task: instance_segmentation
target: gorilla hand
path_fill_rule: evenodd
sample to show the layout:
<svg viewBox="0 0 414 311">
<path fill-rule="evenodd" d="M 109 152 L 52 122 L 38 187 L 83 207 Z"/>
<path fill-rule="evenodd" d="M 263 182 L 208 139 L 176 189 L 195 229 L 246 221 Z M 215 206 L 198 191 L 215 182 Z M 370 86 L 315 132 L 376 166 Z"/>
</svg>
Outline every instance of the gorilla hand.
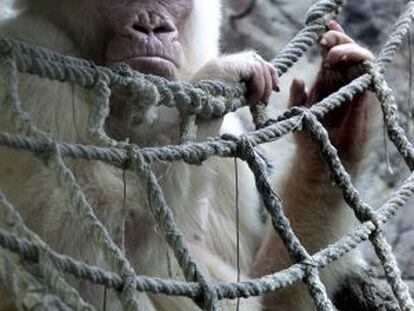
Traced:
<svg viewBox="0 0 414 311">
<path fill-rule="evenodd" d="M 223 79 L 235 82 L 245 82 L 247 86 L 247 97 L 249 104 L 255 105 L 260 101 L 267 103 L 273 90 L 274 91 L 278 91 L 278 74 L 273 65 L 266 61 L 255 52 L 243 52 L 241 53 L 223 56 L 213 59 L 203 66 L 195 75 L 192 80 L 194 82 L 207 79 Z"/>
<path fill-rule="evenodd" d="M 295 79 L 291 86 L 289 106 L 302 105 L 309 107 L 325 98 L 355 78 L 362 73 L 359 65 L 364 61 L 374 61 L 374 55 L 368 50 L 355 43 L 344 31 L 340 25 L 334 21 L 328 23 L 329 31 L 325 33 L 320 42 L 323 55 L 323 62 L 314 86 L 308 94 L 305 90 L 305 86 L 303 81 Z M 368 140 L 369 136 L 369 128 L 366 126 L 374 123 L 369 121 L 370 113 L 374 108 L 376 102 L 373 95 L 369 91 L 363 94 L 355 97 L 353 101 L 330 113 L 326 116 L 322 122 L 329 132 L 331 141 L 338 150 L 340 157 L 348 164 L 354 164 L 360 160 L 363 152 L 363 148 Z M 307 135 L 301 133 L 296 135 L 299 148 L 316 148 Z M 314 160 L 319 162 L 319 157 Z M 368 96 L 373 98 L 368 100 Z"/>
</svg>

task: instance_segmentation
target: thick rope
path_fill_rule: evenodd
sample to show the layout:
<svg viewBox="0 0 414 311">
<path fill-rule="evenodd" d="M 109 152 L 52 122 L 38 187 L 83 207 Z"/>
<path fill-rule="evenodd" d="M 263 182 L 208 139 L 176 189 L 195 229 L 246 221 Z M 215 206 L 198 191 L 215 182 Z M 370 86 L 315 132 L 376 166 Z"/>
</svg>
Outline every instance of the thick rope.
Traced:
<svg viewBox="0 0 414 311">
<path fill-rule="evenodd" d="M 367 66 L 367 72 L 309 109 L 294 108 L 274 119 L 267 119 L 261 108 L 253 112 L 259 129 L 239 138 L 224 136 L 203 142 L 153 148 L 144 148 L 112 140 L 105 132 L 104 124 L 109 112 L 109 97 L 119 92 L 130 97 L 133 109 L 141 111 L 154 104 L 177 108 L 183 117 L 182 132 L 184 141 L 192 140 L 195 115 L 206 118 L 218 117 L 246 105 L 245 86 L 226 82 L 205 81 L 192 85 L 134 72 L 127 67 L 109 68 L 97 66 L 81 59 L 63 56 L 45 49 L 39 49 L 11 39 L 0 38 L 0 70 L 10 90 L 0 108 L 9 115 L 19 134 L 0 133 L 0 145 L 48 155 L 59 180 L 72 205 L 81 215 L 85 229 L 93 233 L 93 243 L 102 251 L 114 271 L 108 271 L 77 261 L 53 251 L 20 221 L 0 230 L 0 246 L 19 255 L 23 265 L 6 251 L 4 257 L 9 264 L 0 264 L 0 279 L 4 280 L 5 266 L 12 266 L 17 283 L 26 279 L 36 284 L 31 266 L 36 265 L 43 276 L 41 280 L 53 294 L 53 301 L 66 308 L 85 310 L 90 308 L 64 279 L 64 272 L 116 290 L 125 310 L 138 310 L 137 291 L 190 297 L 204 310 L 219 310 L 218 300 L 262 295 L 266 293 L 279 291 L 299 281 L 306 283 L 317 310 L 335 310 L 319 277 L 319 270 L 334 262 L 364 241 L 370 240 L 384 268 L 387 279 L 402 310 L 414 310 L 413 303 L 390 248 L 381 231 L 383 224 L 389 220 L 414 192 L 414 176 L 410 177 L 377 212 L 365 203 L 353 185 L 329 139 L 328 134 L 318 120 L 331 111 L 350 102 L 357 95 L 371 88 L 377 95 L 381 103 L 389 135 L 410 169 L 414 168 L 413 148 L 399 124 L 395 100 L 382 75 L 394 57 L 410 26 L 414 15 L 414 3 L 410 2 L 398 21 L 394 31 L 382 50 L 376 64 Z M 281 237 L 291 257 L 296 263 L 287 269 L 258 279 L 228 283 L 213 282 L 199 268 L 187 248 L 185 239 L 177 226 L 150 165 L 154 162 L 183 160 L 192 163 L 200 163 L 212 156 L 239 157 L 247 161 L 255 177 L 257 187 L 271 216 L 274 227 Z M 293 233 L 279 200 L 270 187 L 266 175 L 254 152 L 255 145 L 273 141 L 291 132 L 303 129 L 309 131 L 320 148 L 336 184 L 342 191 L 345 200 L 354 211 L 361 224 L 338 242 L 311 256 Z M 101 161 L 123 168 L 128 159 L 133 161 L 131 168 L 146 181 L 151 202 L 150 209 L 174 254 L 186 278 L 185 282 L 137 276 L 122 252 L 115 244 L 87 201 L 73 174 L 63 161 L 64 157 Z M 57 142 L 48 134 L 39 129 L 20 105 L 17 89 L 18 77 L 17 72 L 33 74 L 45 78 L 78 84 L 96 92 L 98 105 L 90 117 L 91 142 L 102 147 Z M 272 62 L 281 76 L 324 34 L 326 22 L 337 13 L 343 1 L 323 0 L 312 6 L 307 15 L 305 27 Z M 5 212 L 20 220 L 17 213 L 4 196 L 0 196 L 0 212 Z M 26 289 L 20 286 L 14 293 L 19 296 Z"/>
</svg>

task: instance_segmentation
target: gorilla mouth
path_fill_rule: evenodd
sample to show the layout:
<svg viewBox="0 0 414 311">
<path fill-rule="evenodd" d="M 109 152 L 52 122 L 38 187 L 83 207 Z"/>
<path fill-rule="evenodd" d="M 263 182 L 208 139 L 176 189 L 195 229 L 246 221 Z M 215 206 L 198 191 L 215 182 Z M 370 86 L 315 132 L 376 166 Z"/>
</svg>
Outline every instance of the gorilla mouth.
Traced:
<svg viewBox="0 0 414 311">
<path fill-rule="evenodd" d="M 122 62 L 127 64 L 133 68 L 133 69 L 145 74 L 151 74 L 160 76 L 164 77 L 168 79 L 174 79 L 177 75 L 178 66 L 172 60 L 159 56 L 154 55 L 152 56 L 147 55 L 143 56 L 134 56 L 122 59 L 111 63 Z"/>
</svg>

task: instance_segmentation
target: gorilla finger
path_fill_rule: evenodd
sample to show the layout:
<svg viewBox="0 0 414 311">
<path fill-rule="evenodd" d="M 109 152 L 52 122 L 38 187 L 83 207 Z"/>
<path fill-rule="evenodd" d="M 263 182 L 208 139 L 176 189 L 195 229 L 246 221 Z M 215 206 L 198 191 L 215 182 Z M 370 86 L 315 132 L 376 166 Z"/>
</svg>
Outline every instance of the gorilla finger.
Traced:
<svg viewBox="0 0 414 311">
<path fill-rule="evenodd" d="M 265 81 L 265 88 L 263 94 L 261 98 L 261 101 L 266 103 L 268 102 L 270 97 L 273 90 L 273 82 L 271 73 L 267 65 L 267 63 L 263 62 L 262 66 L 263 68 L 263 74 Z"/>
<path fill-rule="evenodd" d="M 268 69 L 271 75 L 272 79 L 272 89 L 276 92 L 280 92 L 279 81 L 279 75 L 277 69 L 270 63 L 266 63 Z"/>
<path fill-rule="evenodd" d="M 327 23 L 327 26 L 329 30 L 333 30 L 343 33 L 345 33 L 344 29 L 342 27 L 337 21 L 333 20 L 332 20 Z"/>
<path fill-rule="evenodd" d="M 261 65 L 262 64 L 256 63 L 251 68 L 251 72 L 250 76 L 246 79 L 248 89 L 247 94 L 247 96 L 249 104 L 257 104 L 261 99 L 265 90 L 265 78 L 263 75 L 263 71 Z"/>
<path fill-rule="evenodd" d="M 325 61 L 331 65 L 335 65 L 341 62 L 345 62 L 354 63 L 359 62 L 365 60 L 372 61 L 376 60 L 375 59 L 374 55 L 368 50 L 356 44 L 346 44 L 334 47 L 327 55 Z"/>
<path fill-rule="evenodd" d="M 301 79 L 293 79 L 290 89 L 290 96 L 288 106 L 290 108 L 294 106 L 301 106 L 306 104 L 307 98 L 307 94 L 305 88 L 305 84 L 303 80 Z"/>
<path fill-rule="evenodd" d="M 333 30 L 330 30 L 324 34 L 320 42 L 320 44 L 323 48 L 328 50 L 335 46 L 344 44 L 353 43 L 354 43 L 354 40 L 352 39 L 344 33 Z"/>
</svg>

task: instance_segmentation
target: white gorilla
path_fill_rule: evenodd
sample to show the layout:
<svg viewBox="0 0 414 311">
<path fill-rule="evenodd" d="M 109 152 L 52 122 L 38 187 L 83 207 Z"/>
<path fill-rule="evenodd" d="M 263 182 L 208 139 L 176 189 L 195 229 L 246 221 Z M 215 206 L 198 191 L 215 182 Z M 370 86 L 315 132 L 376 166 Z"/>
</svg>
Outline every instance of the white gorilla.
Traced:
<svg viewBox="0 0 414 311">
<path fill-rule="evenodd" d="M 18 3 L 23 12 L 16 17 L 3 21 L 0 26 L 0 34 L 54 50 L 63 54 L 90 59 L 103 66 L 123 61 L 138 71 L 191 82 L 207 79 L 223 79 L 246 82 L 248 102 L 253 105 L 260 100 L 267 102 L 273 90 L 279 89 L 276 69 L 253 52 L 219 56 L 220 0 L 71 0 L 25 0 Z M 234 162 L 228 159 L 209 159 L 201 167 L 191 167 L 182 163 L 155 166 L 155 170 L 178 225 L 185 237 L 193 257 L 213 279 L 234 282 L 237 278 Z M 66 160 L 98 216 L 116 241 L 125 240 L 126 253 L 138 274 L 168 278 L 170 269 L 177 279 L 183 278 L 177 262 L 173 258 L 169 264 L 166 254 L 169 250 L 150 213 L 144 184 L 133 174 L 127 173 L 126 211 L 123 210 L 124 188 L 122 173 L 119 169 L 98 162 Z M 0 148 L 0 188 L 22 215 L 27 224 L 56 250 L 101 266 L 107 266 L 100 250 L 91 247 L 89 234 L 79 229 L 80 219 L 70 206 L 63 190 L 59 187 L 53 169 L 31 154 Z M 284 177 L 274 181 L 275 189 L 279 191 L 296 233 L 311 253 L 340 237 L 352 226 L 351 213 L 344 205 L 340 194 L 331 184 L 318 153 L 305 136 L 297 135 L 295 152 L 287 155 L 286 150 L 295 149 L 283 142 L 267 145 L 270 158 L 282 154 L 294 165 L 278 168 Z M 49 81 L 25 74 L 20 74 L 19 91 L 23 108 L 30 114 L 37 125 L 61 141 L 85 143 L 88 135 L 87 125 L 97 95 L 74 84 Z M 240 255 L 242 279 L 252 274 L 259 275 L 285 268 L 289 260 L 272 228 L 264 226 L 260 220 L 259 201 L 252 174 L 244 163 L 239 162 L 240 212 Z M 373 57 L 371 53 L 355 44 L 334 21 L 321 42 L 325 57 L 315 84 L 308 96 L 301 81 L 296 80 L 291 87 L 291 104 L 311 105 L 349 81 L 348 66 Z M 149 108 L 139 125 L 131 123 L 121 101 L 113 99 L 108 129 L 110 135 L 146 146 L 178 143 L 179 114 L 170 108 Z M 353 104 L 328 118 L 326 122 L 332 138 L 351 171 L 355 173 L 371 134 L 373 104 L 368 93 L 355 100 Z M 279 294 L 264 300 L 263 308 L 271 310 L 310 310 L 312 306 L 304 290 L 297 288 L 289 291 L 289 296 L 279 300 Z M 241 134 L 245 129 L 236 114 L 230 114 L 223 119 L 200 123 L 199 139 L 223 133 Z M 190 299 L 140 294 L 141 302 L 148 310 L 196 310 L 196 305 Z M 102 304 L 103 289 L 76 280 L 76 285 L 86 300 L 99 308 Z M 335 265 L 326 280 L 333 291 L 347 271 L 344 265 Z M 258 310 L 262 308 L 259 297 L 241 300 L 241 310 Z M 0 115 L 0 131 L 15 131 L 6 115 Z M 114 293 L 109 292 L 107 304 L 110 311 L 120 309 Z M 236 301 L 222 301 L 223 310 L 234 308 Z M 123 218 L 126 214 L 125 236 L 120 237 Z M 0 100 L 6 93 L 5 85 L 0 84 Z M 348 257 L 348 263 L 358 261 L 358 255 Z M 121 132 L 116 129 L 124 124 L 132 124 Z M 0 309 L 8 303 L 2 298 Z"/>
</svg>

